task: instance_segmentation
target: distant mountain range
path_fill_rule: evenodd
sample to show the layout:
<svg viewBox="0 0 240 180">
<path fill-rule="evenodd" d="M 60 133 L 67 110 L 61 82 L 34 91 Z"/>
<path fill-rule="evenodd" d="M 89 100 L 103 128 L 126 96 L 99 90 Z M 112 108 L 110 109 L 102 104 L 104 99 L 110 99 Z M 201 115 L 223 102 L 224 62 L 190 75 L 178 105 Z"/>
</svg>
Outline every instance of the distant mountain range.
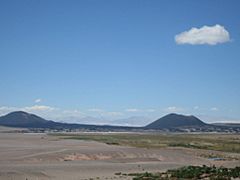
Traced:
<svg viewBox="0 0 240 180">
<path fill-rule="evenodd" d="M 136 126 L 138 127 L 143 126 L 153 121 L 154 119 L 144 116 L 132 116 L 125 118 L 115 119 L 111 119 L 104 117 L 97 117 L 89 116 L 83 117 L 69 116 L 65 116 L 64 119 L 60 118 L 57 118 L 56 121 L 59 122 L 69 123 L 80 124 L 104 125 L 109 124 L 116 126 Z"/>
<path fill-rule="evenodd" d="M 86 124 L 68 123 L 56 122 L 44 119 L 36 115 L 21 111 L 16 111 L 0 117 L 0 125 L 5 126 L 13 127 L 30 128 L 37 128 L 60 129 L 77 129 L 103 131 L 119 131 L 124 130 L 122 131 L 141 130 L 159 130 L 166 129 L 189 128 L 210 128 L 214 127 L 222 129 L 224 125 L 218 126 L 220 125 L 213 125 L 205 123 L 196 117 L 194 116 L 188 116 L 176 114 L 169 114 L 145 126 L 141 127 L 120 126 L 106 125 L 92 125 Z M 137 117 L 132 119 L 136 122 L 137 122 Z M 228 124 L 226 127 L 233 127 Z M 125 123 L 128 123 L 126 119 Z M 129 121 L 131 120 L 130 117 Z"/>
<path fill-rule="evenodd" d="M 140 116 L 133 116 L 126 118 L 118 119 L 111 121 L 111 124 L 118 125 L 131 126 L 135 126 L 140 127 L 146 124 L 147 124 L 153 120 L 154 119 L 148 118 L 150 117 Z"/>
<path fill-rule="evenodd" d="M 213 125 L 219 126 L 230 127 L 240 127 L 240 123 L 213 123 Z"/>
<path fill-rule="evenodd" d="M 36 115 L 32 114 L 22 111 L 16 111 L 0 117 L 0 125 L 5 126 L 12 127 L 31 128 L 40 128 L 59 129 L 78 129 L 97 130 L 112 130 L 110 129 L 119 130 L 123 129 L 126 130 L 130 130 L 136 127 L 115 126 L 107 125 L 93 125 L 85 124 L 69 123 L 55 122 L 50 120 L 46 120 Z"/>
</svg>

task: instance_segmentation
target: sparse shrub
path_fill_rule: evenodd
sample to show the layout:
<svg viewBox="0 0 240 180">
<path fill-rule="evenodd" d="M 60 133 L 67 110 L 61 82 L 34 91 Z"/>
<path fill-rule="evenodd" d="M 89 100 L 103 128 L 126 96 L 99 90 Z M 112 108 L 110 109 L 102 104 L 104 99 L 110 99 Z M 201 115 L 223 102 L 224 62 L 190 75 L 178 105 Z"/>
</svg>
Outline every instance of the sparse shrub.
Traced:
<svg viewBox="0 0 240 180">
<path fill-rule="evenodd" d="M 212 180 L 229 180 L 232 178 L 239 178 L 240 176 L 240 167 L 230 168 L 220 167 L 218 168 L 214 166 L 210 167 L 204 165 L 202 166 L 188 166 L 177 169 L 171 170 L 166 171 L 168 172 L 162 173 L 151 173 L 147 172 L 143 173 L 132 173 L 127 175 L 132 176 L 134 176 L 132 180 L 167 180 L 186 179 L 193 179 L 191 180 L 198 179 L 207 179 L 205 178 Z"/>
</svg>

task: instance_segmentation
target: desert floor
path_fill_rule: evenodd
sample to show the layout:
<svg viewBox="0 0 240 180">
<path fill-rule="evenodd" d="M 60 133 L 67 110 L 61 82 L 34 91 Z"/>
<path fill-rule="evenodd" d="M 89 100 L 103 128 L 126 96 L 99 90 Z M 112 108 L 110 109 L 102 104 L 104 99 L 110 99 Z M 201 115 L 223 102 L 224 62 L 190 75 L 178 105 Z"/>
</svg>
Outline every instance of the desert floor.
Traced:
<svg viewBox="0 0 240 180">
<path fill-rule="evenodd" d="M 235 159 L 220 161 L 216 161 L 200 156 L 199 154 L 209 153 L 209 151 L 193 149 L 168 147 L 169 148 L 143 148 L 109 145 L 99 142 L 78 140 L 66 139 L 61 139 L 56 136 L 52 136 L 45 134 L 38 134 L 6 133 L 0 133 L 0 180 L 7 180 L 64 180 L 99 179 L 131 179 L 130 177 L 114 175 L 116 173 L 120 172 L 124 173 L 139 172 L 151 171 L 149 172 L 162 171 L 187 165 L 213 165 L 231 167 L 240 165 L 240 161 Z M 233 156 L 238 154 L 227 154 Z"/>
</svg>

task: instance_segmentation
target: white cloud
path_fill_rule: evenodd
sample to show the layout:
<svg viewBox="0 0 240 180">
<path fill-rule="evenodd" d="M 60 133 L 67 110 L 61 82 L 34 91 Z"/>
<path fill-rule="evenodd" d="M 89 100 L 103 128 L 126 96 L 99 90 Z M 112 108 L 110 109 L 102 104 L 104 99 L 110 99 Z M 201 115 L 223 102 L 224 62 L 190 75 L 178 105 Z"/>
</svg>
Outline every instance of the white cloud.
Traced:
<svg viewBox="0 0 240 180">
<path fill-rule="evenodd" d="M 173 106 L 171 106 L 166 108 L 165 107 L 164 111 L 170 113 L 177 113 L 185 111 L 184 110 L 184 108 Z"/>
<path fill-rule="evenodd" d="M 81 116 L 85 114 L 81 111 L 77 109 L 73 109 L 75 110 L 64 110 L 61 112 L 65 115 L 81 115 Z"/>
<path fill-rule="evenodd" d="M 213 107 L 209 110 L 213 111 L 217 111 L 220 110 L 216 107 Z"/>
<path fill-rule="evenodd" d="M 39 98 L 40 99 L 37 99 L 33 102 L 38 103 L 39 103 L 43 100 Z"/>
<path fill-rule="evenodd" d="M 199 108 L 199 106 L 197 106 L 193 107 L 194 110 L 198 110 Z"/>
<path fill-rule="evenodd" d="M 28 111 L 52 111 L 56 109 L 53 107 L 41 105 L 33 105 L 35 106 L 25 107 L 24 106 L 23 110 Z"/>
<path fill-rule="evenodd" d="M 230 36 L 228 31 L 222 26 L 217 24 L 214 26 L 204 26 L 200 28 L 196 28 L 194 27 L 189 30 L 176 35 L 175 38 L 176 43 L 179 44 L 183 44 L 200 45 L 204 44 L 215 45 L 220 43 L 224 43 L 230 41 Z"/>
<path fill-rule="evenodd" d="M 101 109 L 97 108 L 94 108 L 86 110 L 93 113 L 97 113 L 99 116 L 104 117 L 114 117 L 121 116 L 124 114 L 121 112 L 112 111 L 108 111 Z"/>
<path fill-rule="evenodd" d="M 113 112 L 109 111 L 111 112 L 105 112 L 101 114 L 104 116 L 115 116 L 113 117 L 117 116 L 121 116 L 124 114 L 120 112 Z"/>
<path fill-rule="evenodd" d="M 141 110 L 134 108 L 129 108 L 131 109 L 127 109 L 124 111 L 129 112 L 139 112 Z"/>
<path fill-rule="evenodd" d="M 10 112 L 20 110 L 18 108 L 14 107 L 13 107 L 4 106 L 0 107 L 0 116 L 4 115 Z"/>
<path fill-rule="evenodd" d="M 90 112 L 103 112 L 104 110 L 96 108 L 92 108 L 87 110 Z"/>
<path fill-rule="evenodd" d="M 4 106 L 0 107 L 0 115 L 4 115 L 14 111 L 25 111 L 30 113 L 34 113 L 38 115 L 48 115 L 52 113 L 50 112 L 54 113 L 59 109 L 57 108 L 48 106 L 40 105 L 42 106 L 38 105 L 33 105 L 35 106 L 23 107 L 12 107 Z"/>
<path fill-rule="evenodd" d="M 10 111 L 15 109 L 15 107 L 11 107 L 3 106 L 1 108 L 0 106 L 0 111 Z"/>
<path fill-rule="evenodd" d="M 240 119 L 239 118 L 235 118 L 223 116 L 219 116 L 203 115 L 199 115 L 197 116 L 205 122 L 212 123 L 240 123 Z"/>
<path fill-rule="evenodd" d="M 155 112 L 157 110 L 153 109 L 146 109 L 146 112 Z"/>
<path fill-rule="evenodd" d="M 156 109 L 144 109 L 132 108 L 128 108 L 130 109 L 125 109 L 126 112 L 131 112 L 132 113 L 137 112 L 142 113 L 146 112 L 144 113 L 151 113 L 156 112 Z"/>
</svg>

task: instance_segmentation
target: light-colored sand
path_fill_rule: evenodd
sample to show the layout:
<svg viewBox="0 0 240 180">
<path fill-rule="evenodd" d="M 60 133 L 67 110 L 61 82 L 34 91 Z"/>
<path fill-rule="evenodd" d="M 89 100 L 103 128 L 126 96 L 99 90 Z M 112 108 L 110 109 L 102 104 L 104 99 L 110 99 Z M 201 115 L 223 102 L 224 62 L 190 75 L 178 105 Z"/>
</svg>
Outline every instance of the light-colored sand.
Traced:
<svg viewBox="0 0 240 180">
<path fill-rule="evenodd" d="M 0 133 L 0 179 L 3 180 L 59 180 L 76 180 L 93 178 L 98 179 L 109 179 L 113 178 L 118 179 L 122 178 L 113 174 L 120 172 L 124 173 L 166 170 L 171 168 L 175 168 L 187 165 L 199 165 L 204 164 L 209 165 L 213 164 L 229 166 L 239 165 L 240 161 L 211 161 L 205 158 L 201 158 L 196 154 L 204 153 L 204 151 L 184 149 L 185 148 L 173 148 L 151 149 L 116 146 L 112 146 L 96 142 L 89 142 L 77 140 L 61 140 L 56 137 L 43 134 L 28 134 L 6 133 Z M 128 178 L 122 177 L 123 180 Z"/>
</svg>

